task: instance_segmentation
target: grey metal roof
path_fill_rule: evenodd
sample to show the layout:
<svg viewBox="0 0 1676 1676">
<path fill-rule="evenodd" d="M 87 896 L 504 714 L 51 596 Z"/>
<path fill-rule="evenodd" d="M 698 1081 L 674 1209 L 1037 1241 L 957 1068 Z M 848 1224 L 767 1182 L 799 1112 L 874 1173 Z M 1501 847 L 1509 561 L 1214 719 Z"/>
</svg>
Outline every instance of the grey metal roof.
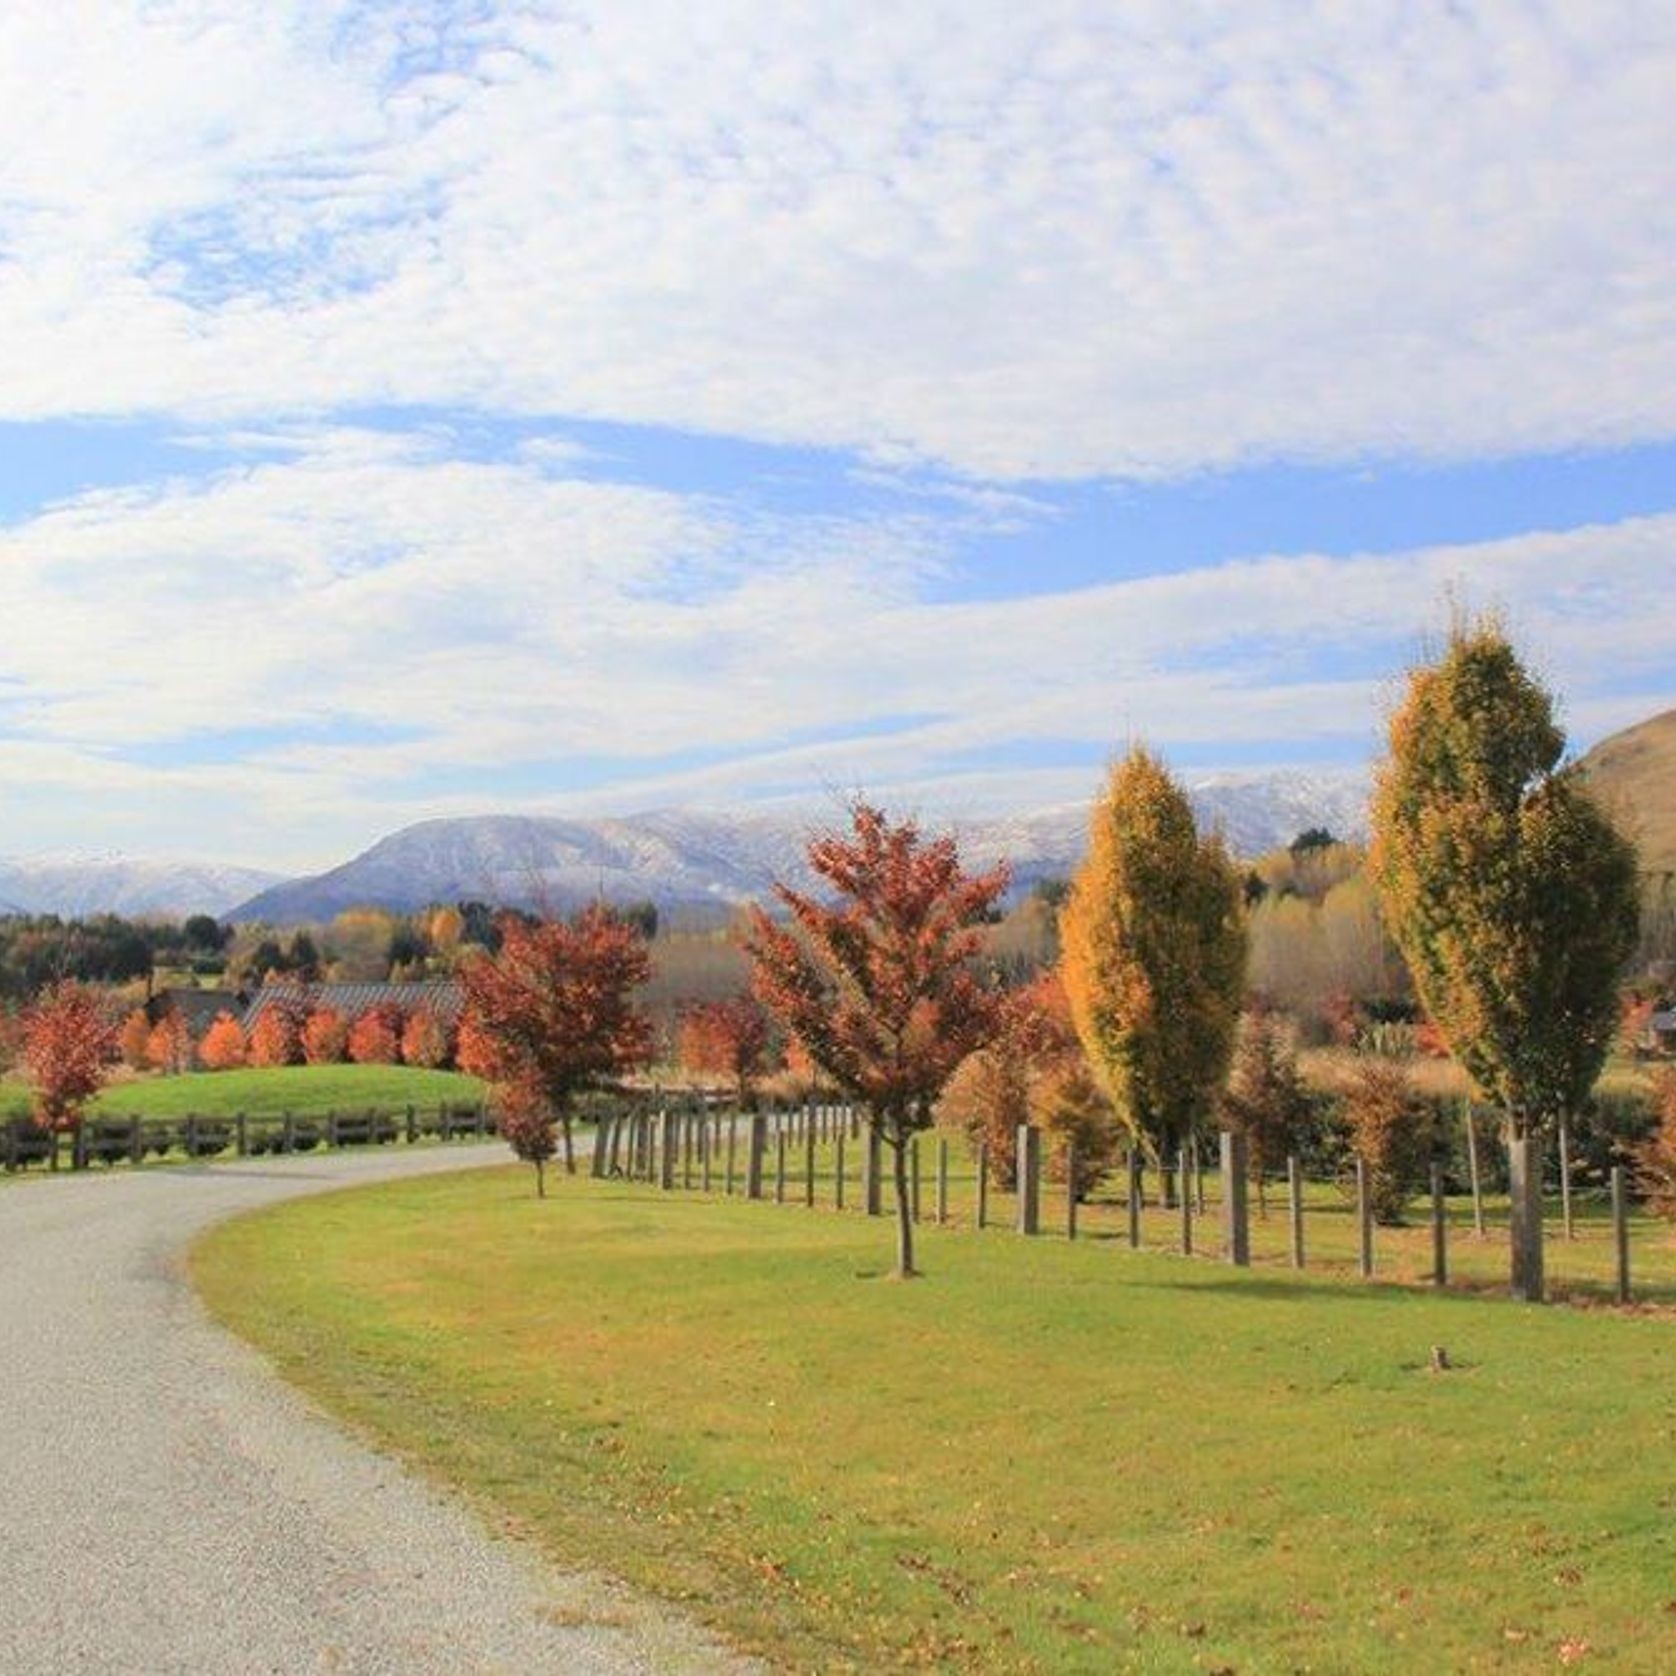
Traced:
<svg viewBox="0 0 1676 1676">
<path fill-rule="evenodd" d="M 310 1011 L 329 1006 L 351 1023 L 370 1010 L 381 1005 L 395 1005 L 407 1016 L 425 1009 L 449 1024 L 458 1019 L 463 999 L 459 985 L 446 979 L 411 983 L 269 984 L 258 990 L 244 1014 L 242 1023 L 248 1033 L 268 1008 L 285 998 L 300 996 Z"/>
</svg>

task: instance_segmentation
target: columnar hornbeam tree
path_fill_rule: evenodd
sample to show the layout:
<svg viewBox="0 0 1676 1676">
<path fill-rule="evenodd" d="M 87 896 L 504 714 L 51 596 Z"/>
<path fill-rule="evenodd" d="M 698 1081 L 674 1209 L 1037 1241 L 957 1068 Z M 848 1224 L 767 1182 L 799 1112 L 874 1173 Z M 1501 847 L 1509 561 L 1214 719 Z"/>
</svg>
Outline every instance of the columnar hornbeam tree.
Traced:
<svg viewBox="0 0 1676 1676">
<path fill-rule="evenodd" d="M 1499 622 L 1457 619 L 1439 661 L 1414 670 L 1389 726 L 1389 749 L 1374 788 L 1371 864 L 1386 920 L 1409 962 L 1422 1003 L 1483 1097 L 1504 1113 L 1516 1183 L 1511 1264 L 1514 1295 L 1540 1300 L 1543 1292 L 1539 1144 L 1544 1131 L 1588 1096 L 1611 1043 L 1618 1019 L 1617 982 L 1637 943 L 1637 853 L 1563 759 L 1565 744 L 1548 691 L 1524 669 Z"/>
<path fill-rule="evenodd" d="M 850 834 L 818 837 L 807 850 L 811 867 L 832 889 L 830 902 L 776 884 L 775 894 L 790 916 L 790 925 L 779 924 L 761 909 L 753 910 L 745 945 L 754 959 L 753 991 L 803 1047 L 825 1081 L 864 1108 L 873 1131 L 891 1149 L 896 1196 L 897 1274 L 904 1279 L 915 1274 L 912 1211 L 906 1161 L 912 1136 L 932 1125 L 934 1105 L 956 1067 L 997 1032 L 1007 1003 L 977 972 L 980 931 L 1009 882 L 1005 867 L 976 875 L 964 872 L 952 837 L 925 838 L 913 820 L 894 825 L 875 807 L 858 801 L 851 810 Z"/>
<path fill-rule="evenodd" d="M 1074 1025 L 1095 1075 L 1125 1125 L 1164 1169 L 1212 1110 L 1228 1072 L 1243 996 L 1247 950 L 1242 881 L 1218 835 L 1200 836 L 1188 798 L 1156 756 L 1137 745 L 1115 768 L 1092 814 L 1089 853 L 1075 876 L 1060 918 L 1063 981 Z"/>
</svg>

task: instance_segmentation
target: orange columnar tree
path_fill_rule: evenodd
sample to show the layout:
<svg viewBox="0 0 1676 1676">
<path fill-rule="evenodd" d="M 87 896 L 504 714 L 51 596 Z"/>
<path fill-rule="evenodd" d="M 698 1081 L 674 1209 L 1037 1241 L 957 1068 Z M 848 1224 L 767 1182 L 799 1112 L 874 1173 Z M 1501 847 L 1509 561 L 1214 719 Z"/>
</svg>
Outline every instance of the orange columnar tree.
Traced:
<svg viewBox="0 0 1676 1676">
<path fill-rule="evenodd" d="M 926 839 L 912 820 L 893 825 L 876 807 L 860 801 L 852 808 L 849 834 L 818 837 L 808 846 L 809 865 L 834 893 L 829 903 L 776 884 L 775 894 L 790 918 L 789 926 L 753 909 L 745 945 L 754 959 L 753 988 L 833 1086 L 864 1107 L 873 1131 L 892 1151 L 896 1197 L 899 1277 L 914 1275 L 913 1229 L 906 1153 L 912 1136 L 931 1125 L 936 1101 L 960 1062 L 996 1035 L 1006 1002 L 977 972 L 981 925 L 990 917 L 1009 880 L 1005 867 L 974 876 L 963 871 L 953 838 Z"/>
<path fill-rule="evenodd" d="M 450 1032 L 444 1020 L 430 1007 L 420 1007 L 409 1016 L 402 1033 L 401 1058 L 406 1065 L 438 1069 L 448 1064 L 452 1048 Z"/>
<path fill-rule="evenodd" d="M 248 1062 L 248 1046 L 244 1032 L 238 1020 L 229 1012 L 224 1011 L 218 1014 L 199 1046 L 199 1058 L 207 1070 L 217 1071 L 244 1067 Z"/>
<path fill-rule="evenodd" d="M 348 1025 L 342 1014 L 333 1008 L 322 1006 L 309 1013 L 301 1033 L 301 1045 L 305 1061 L 310 1065 L 342 1063 L 346 1055 L 348 1040 Z"/>
<path fill-rule="evenodd" d="M 565 1171 L 575 1170 L 571 1117 L 576 1095 L 646 1064 L 654 1046 L 651 1022 L 635 1005 L 634 994 L 651 976 L 650 957 L 638 928 L 597 905 L 568 921 L 548 920 L 530 924 L 513 915 L 503 918 L 501 949 L 465 960 L 458 973 L 464 996 L 459 1062 L 498 1086 L 509 1141 L 519 1155 L 536 1166 L 538 1194 L 544 1194 L 544 1163 L 554 1150 L 543 1139 L 557 1122 L 562 1130 Z"/>
<path fill-rule="evenodd" d="M 117 1047 L 117 1032 L 105 1001 L 91 988 L 73 981 L 63 981 L 42 994 L 25 1013 L 22 1028 L 22 1061 L 33 1090 L 33 1115 L 38 1126 L 51 1131 L 72 1131 L 79 1125 L 85 1105 L 106 1082 Z"/>
<path fill-rule="evenodd" d="M 359 1064 L 394 1064 L 400 1062 L 402 1037 L 405 1022 L 400 1008 L 387 1005 L 377 1005 L 360 1014 L 350 1029 L 347 1040 L 348 1059 Z"/>
<path fill-rule="evenodd" d="M 1073 1023 L 1095 1075 L 1124 1124 L 1157 1161 L 1168 1185 L 1168 1163 L 1212 1111 L 1228 1071 L 1243 997 L 1247 948 L 1241 877 L 1218 835 L 1200 836 L 1188 798 L 1158 758 L 1138 745 L 1115 767 L 1092 816 L 1089 850 L 1061 912 L 1062 977 Z"/>
</svg>

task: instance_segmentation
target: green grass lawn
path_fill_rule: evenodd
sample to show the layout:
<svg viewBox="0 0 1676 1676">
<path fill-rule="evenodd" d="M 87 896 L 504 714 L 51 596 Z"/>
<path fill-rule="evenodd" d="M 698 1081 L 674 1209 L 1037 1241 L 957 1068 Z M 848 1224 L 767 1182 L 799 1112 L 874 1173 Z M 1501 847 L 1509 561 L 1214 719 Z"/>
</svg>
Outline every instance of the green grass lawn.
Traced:
<svg viewBox="0 0 1676 1676">
<path fill-rule="evenodd" d="M 90 1106 L 95 1115 L 159 1117 L 231 1117 L 242 1111 L 252 1116 L 276 1116 L 288 1111 L 300 1116 L 378 1108 L 399 1109 L 409 1104 L 431 1108 L 443 1103 L 469 1103 L 484 1098 L 484 1084 L 459 1073 L 400 1066 L 344 1064 L 338 1065 L 274 1067 L 137 1078 L 110 1085 Z M 0 1117 L 28 1113 L 30 1091 L 18 1081 L 0 1081 Z"/>
<path fill-rule="evenodd" d="M 527 1170 L 436 1178 L 303 1201 L 214 1229 L 193 1256 L 209 1306 L 323 1402 L 570 1561 L 602 1565 L 677 1601 L 792 1668 L 1327 1671 L 1676 1668 L 1676 1328 L 1667 1314 L 1525 1307 L 1470 1293 L 1363 1284 L 1334 1271 L 1297 1278 L 1275 1261 L 1244 1274 L 1099 1238 L 1024 1240 L 1002 1230 L 922 1230 L 923 1281 L 889 1280 L 890 1225 L 855 1215 L 568 1179 L 537 1203 Z M 1432 1345 L 1447 1345 L 1457 1371 L 1426 1371 Z"/>
</svg>

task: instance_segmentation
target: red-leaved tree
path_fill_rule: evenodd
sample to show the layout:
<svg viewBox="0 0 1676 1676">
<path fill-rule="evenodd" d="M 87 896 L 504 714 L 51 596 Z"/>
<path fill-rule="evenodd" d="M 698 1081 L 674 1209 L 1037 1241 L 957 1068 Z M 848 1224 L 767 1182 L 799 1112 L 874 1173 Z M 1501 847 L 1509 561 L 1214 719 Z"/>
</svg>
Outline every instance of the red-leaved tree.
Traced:
<svg viewBox="0 0 1676 1676">
<path fill-rule="evenodd" d="M 726 1000 L 695 1004 L 683 1012 L 677 1044 L 683 1068 L 692 1074 L 724 1076 L 733 1084 L 737 1104 L 744 1110 L 754 1103 L 755 1087 L 768 1068 L 771 1043 L 771 1020 L 761 1004 L 751 994 L 742 994 Z"/>
<path fill-rule="evenodd" d="M 652 1051 L 653 1026 L 634 1004 L 633 995 L 651 976 L 650 958 L 638 929 L 602 908 L 594 906 L 568 922 L 552 920 L 529 924 L 512 915 L 502 919 L 500 951 L 471 958 L 459 969 L 465 1012 L 461 1027 L 460 1064 L 499 1086 L 503 1103 L 519 1110 L 534 1104 L 562 1129 L 565 1171 L 575 1173 L 570 1109 L 577 1094 L 646 1063 Z"/>
<path fill-rule="evenodd" d="M 34 1117 L 38 1126 L 53 1131 L 74 1130 L 80 1122 L 84 1106 L 104 1085 L 117 1050 L 117 1030 L 105 1001 L 91 987 L 64 980 L 42 994 L 23 1016 L 22 1061 L 34 1091 Z"/>
<path fill-rule="evenodd" d="M 953 838 L 925 839 L 913 820 L 893 826 L 881 811 L 860 801 L 851 810 L 851 833 L 816 838 L 807 849 L 811 867 L 835 892 L 830 904 L 777 884 L 774 891 L 792 919 L 789 928 L 754 908 L 745 945 L 754 959 L 753 989 L 804 1048 L 827 1080 L 866 1109 L 873 1131 L 892 1149 L 896 1193 L 899 1277 L 914 1274 L 912 1221 L 907 1176 L 907 1148 L 913 1134 L 930 1126 L 937 1098 L 960 1062 L 994 1036 L 1004 1016 L 1005 1000 L 975 972 L 979 931 L 1007 886 L 1005 867 L 978 875 L 964 873 Z"/>
</svg>

